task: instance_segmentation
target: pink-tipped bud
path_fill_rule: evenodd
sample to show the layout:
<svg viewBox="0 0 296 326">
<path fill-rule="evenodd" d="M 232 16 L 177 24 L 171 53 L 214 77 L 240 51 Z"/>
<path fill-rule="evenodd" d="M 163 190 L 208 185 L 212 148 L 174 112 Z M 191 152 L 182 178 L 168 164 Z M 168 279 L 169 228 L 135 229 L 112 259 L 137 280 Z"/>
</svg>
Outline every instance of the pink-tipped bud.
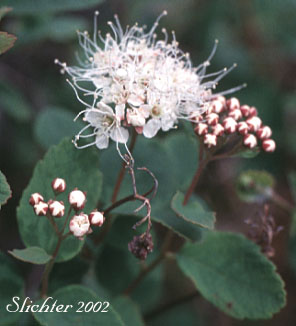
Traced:
<svg viewBox="0 0 296 326">
<path fill-rule="evenodd" d="M 218 101 L 220 101 L 223 105 L 225 110 L 226 102 L 226 98 L 225 97 L 220 95 L 221 96 L 218 96 L 214 99 Z"/>
<path fill-rule="evenodd" d="M 34 193 L 30 196 L 29 203 L 30 205 L 34 206 L 38 204 L 39 204 L 40 201 L 44 201 L 44 199 L 42 195 L 38 193 Z"/>
<path fill-rule="evenodd" d="M 105 220 L 103 213 L 102 213 L 98 211 L 93 211 L 89 214 L 89 218 L 90 224 L 91 224 L 95 226 L 99 226 L 100 228 L 104 222 L 104 218 Z"/>
<path fill-rule="evenodd" d="M 200 136 L 200 135 L 204 135 L 208 133 L 208 125 L 205 123 L 199 123 L 195 128 L 194 130 L 196 134 Z"/>
<path fill-rule="evenodd" d="M 269 139 L 271 137 L 272 133 L 272 131 L 270 127 L 266 126 L 259 128 L 258 130 L 256 134 L 257 134 L 258 138 L 262 139 L 261 140 L 265 139 Z"/>
<path fill-rule="evenodd" d="M 65 208 L 64 203 L 61 201 L 49 201 L 48 204 L 49 209 L 51 216 L 56 217 L 60 217 L 64 216 Z"/>
<path fill-rule="evenodd" d="M 262 123 L 261 119 L 258 117 L 254 116 L 246 120 L 247 125 L 248 123 L 249 129 L 250 131 L 255 132 L 261 127 Z"/>
<path fill-rule="evenodd" d="M 34 210 L 36 215 L 39 216 L 45 216 L 47 214 L 48 208 L 48 204 L 42 201 L 41 200 L 38 204 L 34 205 Z"/>
<path fill-rule="evenodd" d="M 86 196 L 85 193 L 77 189 L 74 189 L 74 190 L 70 192 L 69 197 L 68 197 L 70 205 L 76 210 L 80 210 L 84 208 L 86 200 Z"/>
<path fill-rule="evenodd" d="M 81 213 L 81 214 L 73 216 L 71 220 L 70 219 L 69 228 L 70 232 L 76 237 L 80 238 L 87 234 L 88 234 L 90 227 L 90 223 L 87 215 L 83 213 Z"/>
<path fill-rule="evenodd" d="M 210 148 L 217 145 L 217 136 L 213 134 L 206 134 L 204 137 L 204 144 L 209 148 Z"/>
<path fill-rule="evenodd" d="M 212 108 L 212 112 L 219 114 L 220 113 L 224 111 L 225 109 L 225 104 L 221 101 L 217 99 L 212 102 L 210 107 Z"/>
<path fill-rule="evenodd" d="M 257 146 L 257 138 L 252 134 L 248 134 L 244 136 L 244 140 L 243 142 L 245 146 L 251 149 Z"/>
<path fill-rule="evenodd" d="M 249 114 L 250 117 L 253 117 L 258 115 L 257 109 L 254 107 L 250 107 Z"/>
<path fill-rule="evenodd" d="M 208 124 L 212 126 L 216 125 L 218 123 L 219 119 L 219 115 L 215 113 L 211 113 L 207 115 L 206 118 Z"/>
<path fill-rule="evenodd" d="M 59 193 L 64 192 L 66 188 L 66 183 L 64 179 L 60 178 L 56 178 L 52 181 L 51 186 L 52 184 L 52 190 L 53 188 L 54 192 Z"/>
<path fill-rule="evenodd" d="M 243 116 L 246 117 L 248 117 L 250 114 L 250 107 L 247 105 L 242 105 L 240 108 L 241 111 Z"/>
<path fill-rule="evenodd" d="M 237 131 L 242 135 L 246 135 L 248 133 L 249 129 L 249 127 L 247 123 L 243 121 L 242 121 L 238 123 L 237 127 Z"/>
<path fill-rule="evenodd" d="M 263 139 L 262 146 L 263 150 L 267 152 L 274 152 L 276 148 L 276 144 L 274 140 L 270 139 L 265 139 L 264 141 Z"/>
<path fill-rule="evenodd" d="M 212 130 L 213 134 L 217 136 L 222 136 L 224 133 L 224 127 L 220 124 L 219 123 L 213 127 Z"/>
<path fill-rule="evenodd" d="M 237 123 L 233 118 L 229 117 L 228 117 L 224 119 L 223 124 L 225 131 L 225 132 L 231 134 L 229 133 L 233 133 L 235 132 L 237 127 Z"/>
<path fill-rule="evenodd" d="M 230 111 L 228 115 L 230 117 L 237 121 L 238 119 L 239 121 L 242 117 L 242 113 L 240 109 L 237 109 Z"/>
<path fill-rule="evenodd" d="M 240 108 L 240 103 L 238 99 L 234 97 L 226 101 L 227 106 L 230 111 L 232 111 Z"/>
</svg>

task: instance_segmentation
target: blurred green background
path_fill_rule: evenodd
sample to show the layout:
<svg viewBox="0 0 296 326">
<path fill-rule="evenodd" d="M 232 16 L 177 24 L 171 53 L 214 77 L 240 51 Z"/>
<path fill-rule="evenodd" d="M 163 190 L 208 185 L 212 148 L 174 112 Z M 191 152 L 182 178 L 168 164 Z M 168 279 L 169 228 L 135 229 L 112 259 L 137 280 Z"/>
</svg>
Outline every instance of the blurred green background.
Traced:
<svg viewBox="0 0 296 326">
<path fill-rule="evenodd" d="M 151 26 L 157 17 L 165 8 L 169 14 L 161 20 L 160 25 L 174 31 L 182 49 L 189 52 L 195 66 L 207 58 L 216 38 L 220 41 L 216 54 L 209 69 L 213 72 L 236 62 L 239 66 L 222 81 L 219 90 L 228 89 L 246 82 L 248 87 L 235 94 L 243 103 L 256 106 L 263 121 L 272 127 L 278 148 L 273 155 L 262 153 L 252 160 L 230 160 L 210 164 L 199 186 L 199 192 L 217 212 L 218 228 L 246 232 L 243 220 L 259 210 L 259 206 L 240 202 L 235 192 L 235 181 L 240 171 L 248 168 L 265 169 L 276 177 L 276 190 L 289 201 L 292 201 L 287 179 L 288 174 L 295 169 L 296 145 L 296 46 L 296 0 L 290 0 L 156 0 L 115 0 L 102 2 L 98 0 L 73 1 L 69 0 L 50 1 L 42 0 L 1 0 L 0 5 L 15 8 L 0 21 L 0 29 L 16 35 L 18 39 L 14 47 L 0 57 L 0 169 L 6 176 L 13 192 L 13 197 L 1 211 L 0 228 L 0 248 L 6 250 L 21 245 L 15 218 L 15 208 L 36 164 L 50 145 L 58 143 L 64 136 L 73 136 L 81 127 L 80 122 L 72 123 L 73 118 L 82 108 L 54 62 L 55 57 L 72 64 L 76 63 L 75 52 L 79 50 L 76 29 L 92 31 L 94 10 L 100 10 L 99 27 L 103 32 L 107 30 L 107 22 L 117 13 L 123 26 L 137 22 Z M 196 318 L 196 325 L 295 325 L 296 275 L 288 265 L 287 251 L 290 217 L 288 213 L 276 207 L 271 208 L 278 224 L 286 228 L 275 241 L 276 253 L 274 260 L 287 285 L 289 305 L 270 321 L 250 322 L 233 320 L 200 298 L 196 298 L 189 305 L 172 309 L 170 319 L 176 321 L 179 315 L 185 326 L 187 318 Z M 167 295 L 177 292 L 182 294 L 182 289 L 173 286 L 175 280 L 167 279 Z M 150 325 L 162 324 L 155 318 Z"/>
</svg>

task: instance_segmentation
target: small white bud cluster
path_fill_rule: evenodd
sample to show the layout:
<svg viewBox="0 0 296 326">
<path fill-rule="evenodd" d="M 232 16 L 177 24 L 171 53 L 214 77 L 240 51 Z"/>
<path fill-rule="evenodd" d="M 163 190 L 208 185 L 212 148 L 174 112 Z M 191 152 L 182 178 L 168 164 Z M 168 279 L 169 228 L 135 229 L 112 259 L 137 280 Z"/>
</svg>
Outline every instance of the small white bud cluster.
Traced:
<svg viewBox="0 0 296 326">
<path fill-rule="evenodd" d="M 270 139 L 272 132 L 271 127 L 263 125 L 261 119 L 258 117 L 257 108 L 246 105 L 241 105 L 238 99 L 233 97 L 227 100 L 223 96 L 219 96 L 211 102 L 208 108 L 203 115 L 195 118 L 196 124 L 195 129 L 195 133 L 203 139 L 205 146 L 209 148 L 217 146 L 219 137 L 225 138 L 227 135 L 236 134 L 243 136 L 243 146 L 253 149 L 261 142 L 261 148 L 267 152 L 273 152 L 276 147 L 274 140 Z"/>
<path fill-rule="evenodd" d="M 68 199 L 71 209 L 74 209 L 75 215 L 71 219 L 69 225 L 69 229 L 72 234 L 76 237 L 82 240 L 84 235 L 92 233 L 91 226 L 96 226 L 101 227 L 105 220 L 104 213 L 94 210 L 88 215 L 81 211 L 84 209 L 86 201 L 86 193 L 76 188 L 68 194 Z M 51 199 L 47 202 L 44 201 L 44 197 L 39 193 L 34 193 L 30 196 L 29 203 L 32 207 L 33 206 L 35 214 L 38 216 L 45 216 L 59 218 L 63 217 L 65 213 L 65 206 L 63 202 L 55 199 Z M 56 178 L 52 181 L 51 185 L 55 195 L 57 196 L 66 190 L 66 183 L 64 179 L 60 178 Z M 70 209 L 69 215 L 71 211 Z"/>
</svg>

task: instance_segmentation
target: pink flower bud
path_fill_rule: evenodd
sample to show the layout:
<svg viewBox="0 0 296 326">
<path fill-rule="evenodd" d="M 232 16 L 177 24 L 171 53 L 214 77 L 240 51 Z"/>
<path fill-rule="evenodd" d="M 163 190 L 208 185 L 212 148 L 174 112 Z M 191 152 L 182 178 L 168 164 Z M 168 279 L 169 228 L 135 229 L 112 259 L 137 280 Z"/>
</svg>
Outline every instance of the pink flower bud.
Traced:
<svg viewBox="0 0 296 326">
<path fill-rule="evenodd" d="M 199 137 L 200 135 L 204 135 L 208 133 L 208 125 L 205 123 L 199 123 L 195 128 L 194 130 L 197 135 L 198 133 Z"/>
<path fill-rule="evenodd" d="M 266 126 L 259 128 L 258 130 L 256 134 L 257 134 L 258 138 L 263 139 L 267 139 L 271 137 L 272 133 L 272 131 L 270 127 Z"/>
<path fill-rule="evenodd" d="M 71 220 L 70 219 L 69 228 L 70 232 L 76 237 L 80 238 L 84 236 L 86 234 L 88 234 L 90 227 L 90 223 L 87 215 L 83 213 L 81 213 L 81 214 L 73 216 Z"/>
<path fill-rule="evenodd" d="M 225 110 L 226 102 L 226 98 L 225 97 L 220 95 L 221 96 L 218 96 L 214 99 L 216 100 L 222 103 L 222 104 Z"/>
<path fill-rule="evenodd" d="M 258 113 L 256 108 L 254 107 L 250 107 L 249 115 L 250 117 L 257 116 Z"/>
<path fill-rule="evenodd" d="M 52 190 L 53 188 L 54 192 L 59 193 L 64 192 L 66 188 L 66 183 L 64 179 L 60 178 L 56 178 L 52 181 L 51 186 L 52 184 Z"/>
<path fill-rule="evenodd" d="M 249 129 L 250 131 L 255 132 L 261 127 L 262 123 L 261 119 L 258 117 L 254 116 L 246 120 L 247 125 L 248 123 Z"/>
<path fill-rule="evenodd" d="M 43 196 L 41 194 L 37 193 L 33 193 L 30 197 L 29 202 L 30 205 L 34 206 L 38 204 L 39 204 L 39 202 L 44 200 Z"/>
<path fill-rule="evenodd" d="M 89 214 L 89 218 L 90 224 L 101 227 L 104 222 L 104 217 L 103 213 L 97 211 L 93 211 Z"/>
<path fill-rule="evenodd" d="M 61 201 L 51 201 L 48 203 L 49 209 L 51 216 L 56 217 L 60 217 L 64 216 L 65 207 L 63 202 Z"/>
<path fill-rule="evenodd" d="M 225 104 L 221 101 L 217 99 L 212 102 L 210 107 L 214 110 L 211 111 L 218 114 L 222 112 L 223 112 L 225 108 Z"/>
<path fill-rule="evenodd" d="M 239 109 L 240 107 L 240 103 L 238 99 L 234 97 L 226 101 L 227 106 L 230 111 L 232 111 L 236 109 Z"/>
<path fill-rule="evenodd" d="M 228 115 L 230 117 L 237 121 L 238 119 L 239 121 L 242 117 L 242 113 L 240 109 L 237 109 L 230 111 Z"/>
<path fill-rule="evenodd" d="M 242 121 L 238 123 L 237 128 L 238 132 L 242 135 L 246 135 L 248 133 L 249 129 L 249 127 L 247 123 L 243 121 Z"/>
<path fill-rule="evenodd" d="M 229 133 L 233 133 L 235 132 L 237 127 L 237 123 L 233 118 L 229 117 L 228 117 L 224 119 L 223 124 L 225 131 L 225 132 Z"/>
<path fill-rule="evenodd" d="M 250 107 L 247 105 L 242 105 L 240 108 L 241 111 L 243 116 L 246 117 L 248 117 L 250 113 Z"/>
<path fill-rule="evenodd" d="M 76 210 L 80 210 L 84 208 L 86 200 L 86 194 L 81 191 L 77 189 L 74 189 L 74 190 L 70 192 L 69 197 L 68 197 L 70 205 Z"/>
<path fill-rule="evenodd" d="M 257 143 L 257 138 L 252 134 L 247 134 L 244 136 L 244 140 L 243 142 L 245 146 L 251 149 L 255 147 L 256 147 Z"/>
<path fill-rule="evenodd" d="M 267 152 L 274 152 L 276 148 L 276 144 L 274 140 L 270 139 L 265 139 L 264 141 L 263 139 L 262 146 L 263 150 Z"/>
<path fill-rule="evenodd" d="M 212 126 L 216 125 L 218 123 L 219 119 L 219 115 L 215 113 L 211 113 L 207 115 L 206 118 L 208 124 Z"/>
<path fill-rule="evenodd" d="M 214 131 L 212 131 L 214 135 L 218 136 L 222 136 L 224 133 L 224 127 L 220 124 L 219 123 L 213 127 L 212 130 Z"/>
<path fill-rule="evenodd" d="M 209 148 L 213 146 L 216 146 L 217 142 L 217 136 L 213 134 L 206 134 L 204 137 L 204 144 Z"/>
<path fill-rule="evenodd" d="M 34 205 L 34 210 L 36 215 L 41 216 L 45 216 L 47 214 L 48 208 L 48 204 L 42 201 L 41 200 L 38 204 Z"/>
</svg>

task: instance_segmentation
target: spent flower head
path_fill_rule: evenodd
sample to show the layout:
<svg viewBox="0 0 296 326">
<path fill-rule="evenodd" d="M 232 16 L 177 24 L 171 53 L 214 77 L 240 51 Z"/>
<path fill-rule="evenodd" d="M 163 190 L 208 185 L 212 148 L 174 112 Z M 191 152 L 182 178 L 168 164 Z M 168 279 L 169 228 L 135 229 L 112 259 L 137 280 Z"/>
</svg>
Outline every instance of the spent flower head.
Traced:
<svg viewBox="0 0 296 326">
<path fill-rule="evenodd" d="M 148 138 L 154 137 L 159 130 L 167 131 L 175 127 L 180 119 L 193 120 L 207 109 L 210 101 L 215 97 L 212 92 L 220 79 L 233 69 L 235 65 L 229 69 L 225 68 L 215 73 L 206 74 L 206 70 L 216 50 L 217 41 L 208 59 L 197 67 L 193 67 L 189 54 L 183 52 L 180 48 L 173 31 L 171 38 L 165 29 L 160 30 L 163 36 L 160 40 L 155 32 L 158 26 L 160 18 L 168 13 L 163 12 L 157 19 L 151 29 L 147 31 L 145 26 L 134 25 L 124 30 L 115 14 L 115 22 L 108 22 L 111 32 L 103 36 L 97 29 L 97 11 L 95 17 L 94 36 L 90 37 L 88 33 L 78 31 L 79 42 L 84 51 L 84 58 L 79 60 L 79 66 L 70 66 L 57 60 L 56 61 L 62 68 L 62 72 L 70 75 L 71 79 L 70 83 L 74 90 L 78 99 L 85 108 L 76 116 L 84 115 L 83 120 L 88 124 L 76 135 L 74 143 L 80 149 L 94 144 L 101 149 L 108 147 L 110 138 L 117 143 L 117 148 L 119 152 L 118 143 L 126 144 L 129 137 L 129 128 L 134 128 L 139 133 Z M 78 145 L 79 138 L 94 137 L 94 141 L 85 145 Z M 233 92 L 239 88 L 235 88 L 224 93 Z M 84 94 L 83 100 L 80 94 Z M 89 128 L 92 132 L 86 132 Z"/>
</svg>

